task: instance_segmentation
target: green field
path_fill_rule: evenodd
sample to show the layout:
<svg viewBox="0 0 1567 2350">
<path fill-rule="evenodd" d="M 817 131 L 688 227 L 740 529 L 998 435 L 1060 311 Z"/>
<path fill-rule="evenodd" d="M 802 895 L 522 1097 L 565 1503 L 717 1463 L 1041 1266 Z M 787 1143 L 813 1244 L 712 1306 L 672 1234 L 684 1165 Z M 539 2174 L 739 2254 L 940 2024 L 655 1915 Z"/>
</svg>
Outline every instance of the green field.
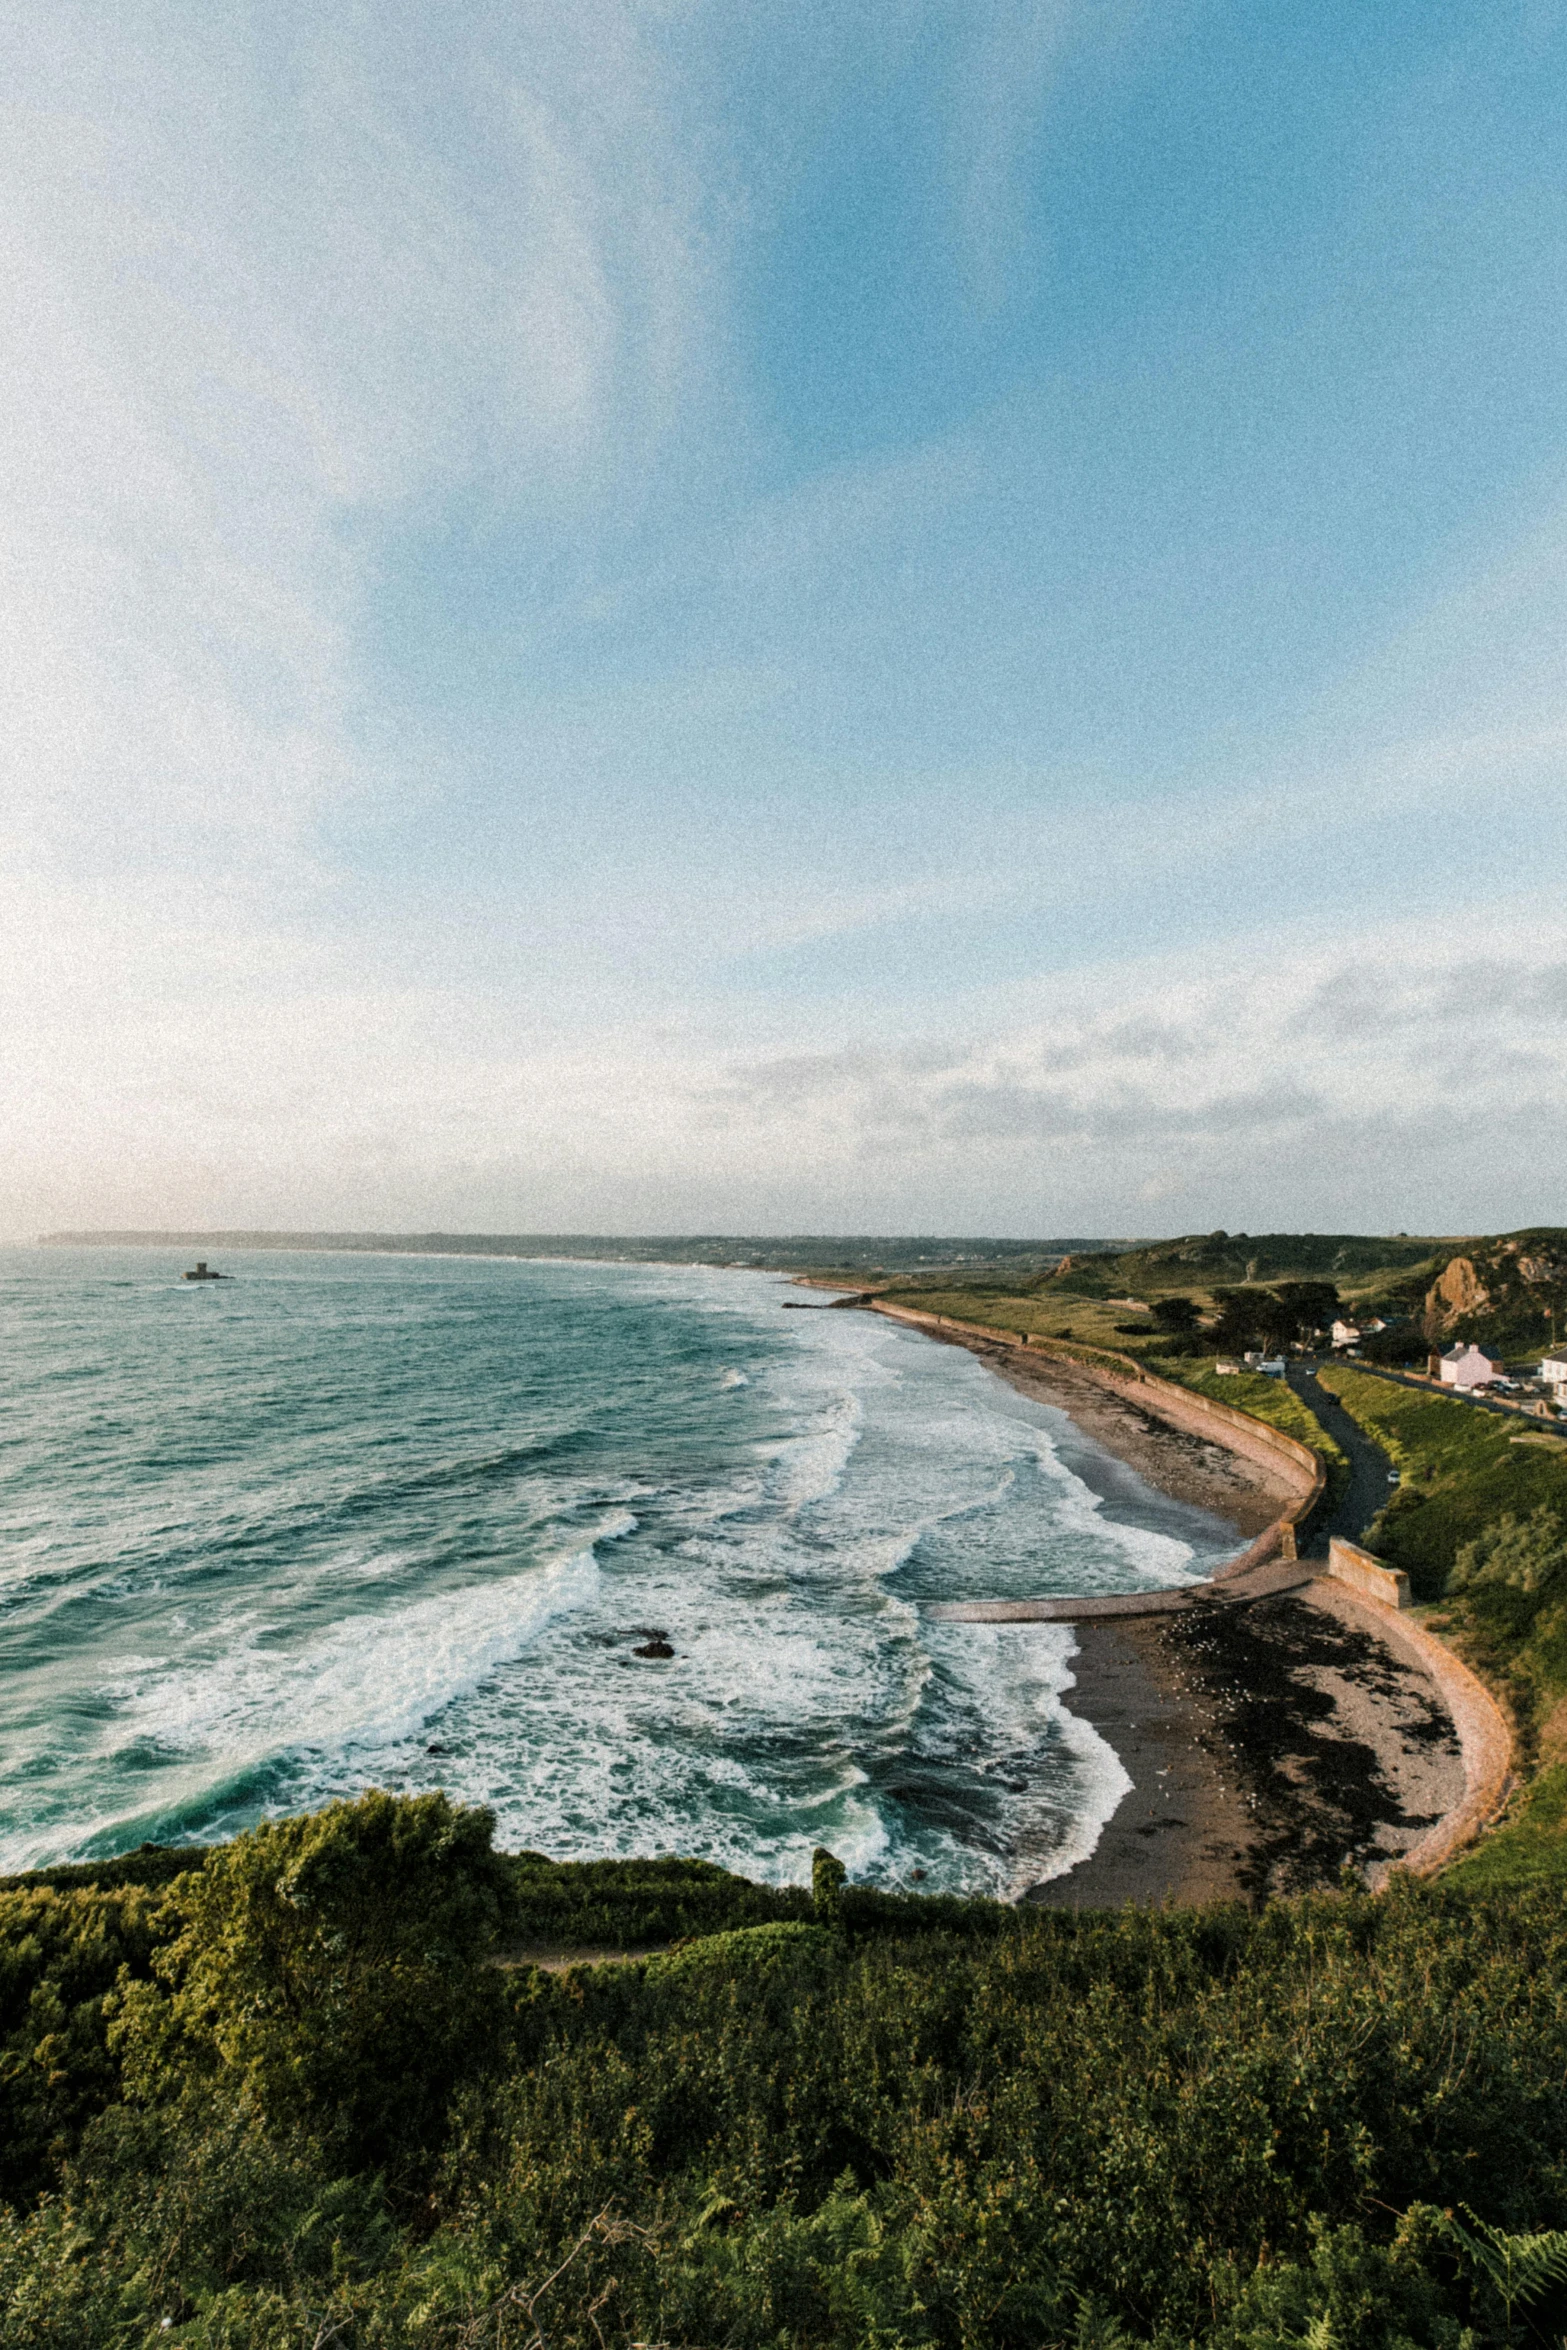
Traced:
<svg viewBox="0 0 1567 2350">
<path fill-rule="evenodd" d="M 1418 1599 L 1441 1597 L 1459 1549 L 1505 1512 L 1526 1516 L 1543 1505 L 1567 1517 L 1567 1442 L 1531 1441 L 1526 1421 L 1492 1414 L 1426 1389 L 1406 1387 L 1342 1363 L 1321 1369 L 1320 1383 L 1338 1397 L 1353 1417 L 1383 1445 L 1405 1479 L 1374 1526 L 1372 1548 L 1409 1572 Z"/>
</svg>

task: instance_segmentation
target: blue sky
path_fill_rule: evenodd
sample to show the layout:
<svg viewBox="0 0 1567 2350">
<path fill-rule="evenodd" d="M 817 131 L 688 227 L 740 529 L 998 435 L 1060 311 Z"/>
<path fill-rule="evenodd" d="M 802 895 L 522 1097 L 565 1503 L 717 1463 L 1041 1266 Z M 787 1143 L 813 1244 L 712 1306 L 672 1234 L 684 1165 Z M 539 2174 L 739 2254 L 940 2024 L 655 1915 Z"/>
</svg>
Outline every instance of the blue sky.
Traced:
<svg viewBox="0 0 1567 2350">
<path fill-rule="evenodd" d="M 1146 1231 L 1214 1225 L 1469 1229 L 1567 1217 L 1564 593 L 1567 546 L 1567 11 L 1560 6 L 882 5 L 233 6 L 18 9 L 2 157 L 10 251 L 7 825 L 0 1230 L 175 1222 L 508 1229 Z"/>
</svg>

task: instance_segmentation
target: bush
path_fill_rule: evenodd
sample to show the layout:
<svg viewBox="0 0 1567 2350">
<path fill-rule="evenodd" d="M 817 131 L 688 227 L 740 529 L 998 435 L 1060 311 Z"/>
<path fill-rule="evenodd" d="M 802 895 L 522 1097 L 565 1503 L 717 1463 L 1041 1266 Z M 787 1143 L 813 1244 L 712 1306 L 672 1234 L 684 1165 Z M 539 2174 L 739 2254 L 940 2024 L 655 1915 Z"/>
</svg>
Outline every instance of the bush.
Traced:
<svg viewBox="0 0 1567 2350">
<path fill-rule="evenodd" d="M 1438 2350 L 1561 2331 L 1553 2229 L 1567 2199 L 1567 1920 L 1556 1888 L 1495 1898 L 1426 1887 L 1190 1912 L 1063 1913 L 886 1897 L 843 1886 L 837 1923 L 758 1921 L 645 1964 L 500 1971 L 483 1957 L 504 1917 L 486 1817 L 383 1796 L 251 1832 L 149 1912 L 148 1943 L 121 1984 L 129 2094 L 97 2038 L 58 2052 L 87 2116 L 53 2190 L 0 2215 L 0 2350 L 133 2350 L 166 2339 L 214 2350 L 462 2350 L 602 2350 L 725 2343 L 732 2350 L 1298 2349 L 1307 2343 Z M 14 1909 L 15 1959 L 35 1987 L 66 1980 L 71 1937 L 28 1959 L 29 1913 Z M 105 1895 L 28 1895 L 68 1907 Z"/>
<path fill-rule="evenodd" d="M 108 2012 L 117 1983 L 150 1980 L 153 1957 L 176 1923 L 155 1895 L 139 1887 L 123 1887 L 109 1894 L 41 1889 L 0 1894 L 0 2199 L 14 2201 L 35 2195 L 76 2145 L 86 2120 L 119 2094 L 120 2068 L 109 2047 Z"/>
<path fill-rule="evenodd" d="M 210 1855 L 204 1870 L 182 1882 L 183 1931 L 155 1960 L 167 1994 L 145 1984 L 125 1991 L 114 2037 L 135 2090 L 150 2102 L 177 2094 L 187 2076 L 218 2083 L 273 2130 L 306 2132 L 348 2168 L 405 2167 L 436 2139 L 456 2081 L 495 2054 L 501 2013 L 500 1983 L 486 1963 L 510 1917 L 511 1873 L 491 1848 L 492 1814 L 453 1807 L 442 1793 L 402 1800 L 374 1791 L 311 1816 L 263 1824 Z"/>
<path fill-rule="evenodd" d="M 811 1904 L 805 1889 L 758 1886 L 709 1863 L 677 1858 L 565 1863 L 526 1852 L 506 1861 L 511 1875 L 511 1931 L 522 1945 L 545 1947 L 624 1950 L 756 1924 L 809 1917 Z"/>
</svg>

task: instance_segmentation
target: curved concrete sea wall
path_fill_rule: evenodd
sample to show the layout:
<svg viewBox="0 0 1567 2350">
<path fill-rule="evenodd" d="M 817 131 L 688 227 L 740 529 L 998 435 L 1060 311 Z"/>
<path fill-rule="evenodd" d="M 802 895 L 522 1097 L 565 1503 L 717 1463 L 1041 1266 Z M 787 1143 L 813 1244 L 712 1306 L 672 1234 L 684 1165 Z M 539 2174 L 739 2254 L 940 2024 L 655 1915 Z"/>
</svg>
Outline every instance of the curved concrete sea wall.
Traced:
<svg viewBox="0 0 1567 2350">
<path fill-rule="evenodd" d="M 1407 1579 L 1359 1547 L 1335 1536 L 1329 1547 L 1329 1574 L 1385 1645 L 1428 1673 L 1450 1711 L 1464 1761 L 1465 1798 L 1404 1855 L 1378 1872 L 1383 1882 L 1392 1867 L 1422 1878 L 1435 1875 L 1497 1816 L 1513 1784 L 1513 1736 L 1506 1715 L 1482 1682 L 1444 1643 L 1401 1611 L 1409 1605 Z M 1312 1449 L 1234 1409 L 1161 1380 L 1128 1358 L 1105 1353 L 1095 1361 L 1072 1347 L 869 1299 L 878 1313 L 928 1331 L 1051 1355 L 1073 1364 L 1096 1382 L 1186 1432 L 1206 1436 L 1277 1474 L 1297 1492 L 1289 1509 L 1213 1579 L 1226 1582 L 1273 1555 L 1294 1561 L 1305 1528 L 1326 1487 L 1326 1464 Z M 1015 1620 L 1024 1615 L 1074 1620 L 1079 1612 L 1153 1612 L 1153 1600 L 999 1603 L 938 1611 L 967 1618 Z M 1171 1606 L 1188 1605 L 1200 1586 L 1156 1596 Z"/>
<path fill-rule="evenodd" d="M 1459 1805 L 1442 1817 L 1415 1846 L 1381 1872 L 1383 1881 L 1393 1868 L 1421 1878 L 1434 1876 L 1497 1817 L 1514 1783 L 1512 1729 L 1499 1704 L 1482 1682 L 1440 1639 L 1390 1604 L 1356 1590 L 1353 1604 L 1385 1646 L 1423 1669 L 1434 1682 L 1452 1718 L 1463 1760 L 1466 1793 Z"/>
<path fill-rule="evenodd" d="M 1238 1410 L 1165 1381 L 1129 1358 L 1105 1352 L 1094 1357 L 1061 1344 L 875 1299 L 871 1309 L 917 1328 L 1049 1356 L 1070 1363 L 1097 1383 L 1186 1433 L 1207 1437 L 1268 1471 L 1293 1494 L 1290 1506 L 1220 1573 L 1227 1577 L 1272 1556 L 1296 1559 L 1308 1522 L 1326 1487 L 1326 1468 L 1321 1456 L 1309 1447 Z"/>
</svg>

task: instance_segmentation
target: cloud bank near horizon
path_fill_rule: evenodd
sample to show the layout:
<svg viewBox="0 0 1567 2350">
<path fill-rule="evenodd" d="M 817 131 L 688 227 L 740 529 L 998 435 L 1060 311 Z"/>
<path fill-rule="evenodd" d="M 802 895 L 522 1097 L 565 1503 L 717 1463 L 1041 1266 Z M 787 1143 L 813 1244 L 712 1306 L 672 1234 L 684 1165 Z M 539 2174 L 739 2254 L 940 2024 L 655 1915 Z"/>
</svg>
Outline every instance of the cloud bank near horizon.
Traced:
<svg viewBox="0 0 1567 2350">
<path fill-rule="evenodd" d="M 6 827 L 0 886 L 0 1238 L 67 1224 L 1043 1230 L 1223 1224 L 1475 1228 L 1561 1218 L 1563 942 L 1567 466 L 1559 410 L 1567 247 L 1550 26 L 1483 38 L 1455 12 L 1394 13 L 1374 39 L 1094 0 L 873 14 L 597 1 L 514 12 L 280 7 L 251 20 L 162 0 L 132 17 L 82 5 L 21 12 L 0 166 L 14 291 L 0 391 L 10 522 L 0 561 Z"/>
<path fill-rule="evenodd" d="M 762 1053 L 665 1020 L 626 1025 L 615 1039 L 521 1038 L 510 1007 L 428 987 L 391 991 L 308 972 L 289 1011 L 239 1016 L 215 977 L 207 1006 L 140 1019 L 72 1012 L 102 1060 L 90 1099 L 56 1088 L 47 1148 L 64 1170 L 39 1219 L 53 1227 L 194 1227 L 654 1231 L 1196 1229 L 1217 1200 L 1240 1228 L 1471 1230 L 1527 1223 L 1567 1162 L 1567 928 L 1557 916 L 1511 909 L 1510 951 L 1435 950 L 1417 937 L 1326 948 L 1296 939 L 1289 955 L 1098 971 L 1025 987 L 982 1008 L 968 1031 Z M 91 1154 L 108 1134 L 120 1148 L 111 1217 Z M 0 1150 L 0 1175 L 24 1194 L 30 1172 L 10 1139 Z M 47 1037 L 28 1082 L 40 1100 L 49 1092 Z M 254 976 L 230 962 L 226 977 L 242 998 Z M 246 1036 L 243 1066 L 231 1059 L 236 1027 Z"/>
</svg>

